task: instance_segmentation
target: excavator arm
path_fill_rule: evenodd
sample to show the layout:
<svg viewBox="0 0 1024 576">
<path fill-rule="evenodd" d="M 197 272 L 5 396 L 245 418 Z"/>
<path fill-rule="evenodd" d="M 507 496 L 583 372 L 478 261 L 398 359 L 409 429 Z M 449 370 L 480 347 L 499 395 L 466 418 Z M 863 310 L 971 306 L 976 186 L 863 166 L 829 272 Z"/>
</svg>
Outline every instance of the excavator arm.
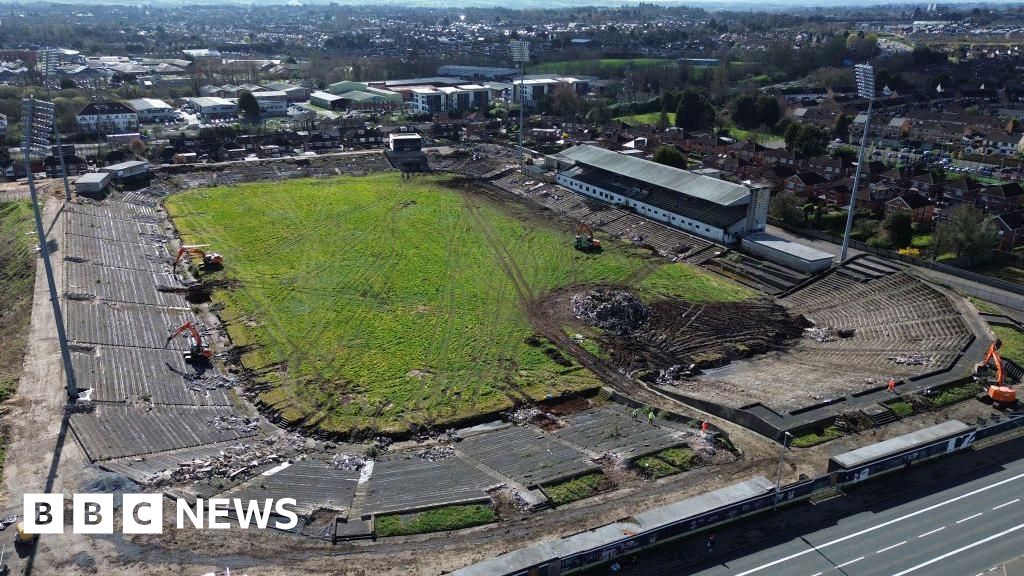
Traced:
<svg viewBox="0 0 1024 576">
<path fill-rule="evenodd" d="M 183 324 L 173 333 L 168 337 L 165 343 L 165 348 L 173 339 L 187 330 L 190 332 L 193 340 L 193 346 L 202 346 L 202 342 L 200 334 L 192 322 L 188 321 Z"/>
</svg>

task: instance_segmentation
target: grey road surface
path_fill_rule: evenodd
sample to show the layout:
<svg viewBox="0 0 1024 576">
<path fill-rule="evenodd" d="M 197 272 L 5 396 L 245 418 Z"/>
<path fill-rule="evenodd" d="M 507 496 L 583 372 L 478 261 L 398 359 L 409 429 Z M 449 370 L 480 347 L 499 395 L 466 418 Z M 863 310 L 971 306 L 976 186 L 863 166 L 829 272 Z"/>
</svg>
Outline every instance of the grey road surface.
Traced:
<svg viewBox="0 0 1024 576">
<path fill-rule="evenodd" d="M 844 518 L 827 528 L 799 536 L 788 541 L 706 569 L 698 576 L 905 576 L 909 575 L 970 576 L 986 573 L 1000 564 L 1019 556 L 1024 548 L 1024 460 L 1007 463 L 1001 470 L 949 489 L 934 493 L 879 512 L 866 511 Z"/>
</svg>

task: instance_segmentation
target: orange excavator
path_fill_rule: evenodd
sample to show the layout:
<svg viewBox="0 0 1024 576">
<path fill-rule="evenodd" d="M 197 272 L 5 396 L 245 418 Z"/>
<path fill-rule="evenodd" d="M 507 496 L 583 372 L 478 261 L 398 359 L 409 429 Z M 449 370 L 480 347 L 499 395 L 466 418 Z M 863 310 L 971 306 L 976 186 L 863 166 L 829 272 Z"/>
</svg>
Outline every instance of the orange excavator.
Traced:
<svg viewBox="0 0 1024 576">
<path fill-rule="evenodd" d="M 581 251 L 588 252 L 595 252 L 601 250 L 601 241 L 595 238 L 592 229 L 584 222 L 579 222 L 576 229 L 576 234 L 574 238 L 574 248 Z"/>
<path fill-rule="evenodd" d="M 170 341 L 187 330 L 191 333 L 192 343 L 189 352 L 183 354 L 185 361 L 189 363 L 204 362 L 208 361 L 212 358 L 213 353 L 207 346 L 203 344 L 202 339 L 196 327 L 191 321 L 187 321 L 168 337 L 165 343 L 165 349 Z"/>
<path fill-rule="evenodd" d="M 987 399 L 998 405 L 1006 405 L 1013 404 L 1017 401 L 1015 388 L 1005 385 L 1005 375 L 1002 360 L 998 350 L 1000 344 L 998 341 L 991 344 L 982 363 L 978 365 L 978 369 L 987 368 L 990 362 L 993 360 L 996 372 L 994 383 L 990 378 L 986 393 Z"/>
<path fill-rule="evenodd" d="M 203 267 L 219 267 L 223 265 L 223 258 L 221 254 L 213 252 L 206 252 L 199 249 L 208 245 L 184 245 L 178 250 L 174 264 L 175 268 L 183 257 L 188 255 L 191 260 L 191 256 L 201 256 Z"/>
</svg>

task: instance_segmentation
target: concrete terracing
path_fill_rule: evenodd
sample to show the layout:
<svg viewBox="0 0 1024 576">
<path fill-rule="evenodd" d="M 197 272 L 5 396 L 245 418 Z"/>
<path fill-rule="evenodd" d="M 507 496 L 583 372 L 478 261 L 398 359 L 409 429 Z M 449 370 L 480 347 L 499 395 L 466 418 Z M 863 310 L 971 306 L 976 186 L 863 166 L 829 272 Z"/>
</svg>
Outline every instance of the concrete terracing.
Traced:
<svg viewBox="0 0 1024 576">
<path fill-rule="evenodd" d="M 852 410 L 876 410 L 880 401 L 894 398 L 885 388 L 891 377 L 897 380 L 896 393 L 912 393 L 960 379 L 970 374 L 990 336 L 977 315 L 962 299 L 891 264 L 874 258 L 861 258 L 847 263 L 801 286 L 778 300 L 794 314 L 801 314 L 816 327 L 830 330 L 828 338 L 802 338 L 787 350 L 733 363 L 664 389 L 667 393 L 770 435 L 833 419 L 837 414 Z"/>
</svg>

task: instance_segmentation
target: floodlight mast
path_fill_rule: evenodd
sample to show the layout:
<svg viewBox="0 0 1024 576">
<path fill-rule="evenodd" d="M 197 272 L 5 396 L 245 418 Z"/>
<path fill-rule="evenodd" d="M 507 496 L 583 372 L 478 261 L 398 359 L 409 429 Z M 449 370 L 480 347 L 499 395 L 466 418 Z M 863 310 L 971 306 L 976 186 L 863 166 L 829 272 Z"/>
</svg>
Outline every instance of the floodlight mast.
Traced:
<svg viewBox="0 0 1024 576">
<path fill-rule="evenodd" d="M 71 360 L 62 312 L 51 264 L 48 245 L 35 186 L 34 176 L 31 164 L 31 156 L 34 151 L 45 155 L 51 148 L 50 136 L 54 133 L 56 121 L 54 103 L 35 99 L 31 97 L 23 100 L 22 126 L 23 130 L 23 154 L 29 190 L 34 214 L 40 254 L 43 261 L 65 375 L 68 395 L 69 399 L 77 399 L 78 395 L 77 383 Z"/>
<path fill-rule="evenodd" d="M 519 94 L 519 105 L 520 111 L 518 152 L 520 168 L 525 165 L 525 149 L 524 142 L 525 120 L 525 106 L 524 102 L 525 82 L 525 64 L 529 59 L 529 49 L 530 43 L 526 41 L 515 40 L 510 43 L 510 49 L 514 63 L 518 64 L 520 68 L 520 83 L 518 88 Z"/>
<path fill-rule="evenodd" d="M 869 64 L 860 64 L 855 67 L 855 73 L 859 96 L 868 100 L 868 107 L 861 140 L 858 152 L 858 158 L 853 185 L 851 190 L 847 221 L 842 246 L 840 262 L 846 262 L 856 204 L 856 197 L 862 170 L 864 151 L 866 147 L 873 104 L 875 96 L 875 76 L 873 67 Z"/>
<path fill-rule="evenodd" d="M 42 59 L 40 63 L 48 98 L 51 85 L 51 79 L 55 71 L 59 58 L 58 50 L 49 48 L 42 51 L 41 55 Z M 63 148 L 57 124 L 53 122 L 53 132 L 57 150 L 65 194 L 65 199 L 71 201 L 71 191 L 68 180 Z"/>
</svg>

